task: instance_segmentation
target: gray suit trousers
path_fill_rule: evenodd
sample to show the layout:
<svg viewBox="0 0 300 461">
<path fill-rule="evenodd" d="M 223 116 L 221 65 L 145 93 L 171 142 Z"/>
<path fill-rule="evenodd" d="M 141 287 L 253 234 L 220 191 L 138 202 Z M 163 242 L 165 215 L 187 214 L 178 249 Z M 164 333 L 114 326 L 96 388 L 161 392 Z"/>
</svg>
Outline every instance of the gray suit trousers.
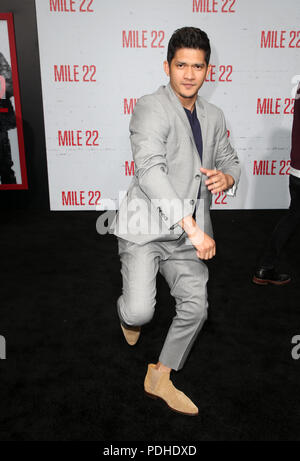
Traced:
<svg viewBox="0 0 300 461">
<path fill-rule="evenodd" d="M 207 292 L 208 270 L 206 264 L 197 257 L 196 250 L 189 240 L 185 231 L 178 240 L 166 241 L 153 241 L 140 245 L 118 237 L 118 250 L 121 262 L 121 270 L 123 285 L 122 294 L 117 301 L 117 310 L 121 323 L 125 326 L 140 326 L 150 321 L 154 313 L 156 301 L 156 275 L 159 270 L 169 285 L 171 294 L 176 300 L 176 314 L 173 318 L 158 360 L 166 366 L 176 370 L 181 369 L 200 330 L 207 317 Z"/>
</svg>

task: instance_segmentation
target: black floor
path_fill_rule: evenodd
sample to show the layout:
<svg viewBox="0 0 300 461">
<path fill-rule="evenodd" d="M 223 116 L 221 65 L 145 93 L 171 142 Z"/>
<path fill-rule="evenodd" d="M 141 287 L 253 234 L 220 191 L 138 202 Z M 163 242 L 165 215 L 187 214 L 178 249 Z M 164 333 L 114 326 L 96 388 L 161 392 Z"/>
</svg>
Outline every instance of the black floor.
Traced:
<svg viewBox="0 0 300 461">
<path fill-rule="evenodd" d="M 1 287 L 0 334 L 6 338 L 7 358 L 1 361 L 0 397 L 0 440 L 19 441 L 141 441 L 300 440 L 300 360 L 294 360 L 291 355 L 293 337 L 300 334 L 300 275 L 299 262 L 300 246 L 296 236 L 289 244 L 282 261 L 282 268 L 290 271 L 293 277 L 292 283 L 285 287 L 262 287 L 252 284 L 251 277 L 259 252 L 263 247 L 267 235 L 284 211 L 212 212 L 218 254 L 209 264 L 209 318 L 199 336 L 183 369 L 170 375 L 174 384 L 183 391 L 199 406 L 200 416 L 191 418 L 171 412 L 161 401 L 153 401 L 144 395 L 143 382 L 148 362 L 156 362 L 175 309 L 166 281 L 159 274 L 157 280 L 158 290 L 156 312 L 152 321 L 144 327 L 138 344 L 134 347 L 127 346 L 120 329 L 115 302 L 121 292 L 121 277 L 116 238 L 112 235 L 100 236 L 96 231 L 97 212 L 63 212 L 1 211 Z"/>
</svg>

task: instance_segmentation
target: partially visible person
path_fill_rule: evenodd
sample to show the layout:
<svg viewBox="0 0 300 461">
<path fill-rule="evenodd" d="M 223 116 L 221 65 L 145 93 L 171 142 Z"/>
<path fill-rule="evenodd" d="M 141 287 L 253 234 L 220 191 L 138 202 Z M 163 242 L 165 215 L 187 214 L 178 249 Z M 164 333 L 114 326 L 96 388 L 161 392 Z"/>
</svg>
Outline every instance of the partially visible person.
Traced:
<svg viewBox="0 0 300 461">
<path fill-rule="evenodd" d="M 292 132 L 291 161 L 289 183 L 289 187 L 291 200 L 288 212 L 278 223 L 274 229 L 268 241 L 258 266 L 253 277 L 253 282 L 260 285 L 274 284 L 275 285 L 284 285 L 290 282 L 291 278 L 289 274 L 285 274 L 279 273 L 276 267 L 280 255 L 282 250 L 292 235 L 296 230 L 300 223 L 300 83 L 299 81 L 294 107 L 294 114 Z"/>
<path fill-rule="evenodd" d="M 5 79 L 5 97 L 0 98 L 0 178 L 1 184 L 16 184 L 16 177 L 13 168 L 13 164 L 11 152 L 11 147 L 8 132 L 10 130 L 16 128 L 16 119 L 14 109 L 10 100 L 13 95 L 13 90 L 11 68 L 3 55 L 0 51 L 0 75 Z M 1 111 L 2 108 L 6 111 Z"/>
</svg>

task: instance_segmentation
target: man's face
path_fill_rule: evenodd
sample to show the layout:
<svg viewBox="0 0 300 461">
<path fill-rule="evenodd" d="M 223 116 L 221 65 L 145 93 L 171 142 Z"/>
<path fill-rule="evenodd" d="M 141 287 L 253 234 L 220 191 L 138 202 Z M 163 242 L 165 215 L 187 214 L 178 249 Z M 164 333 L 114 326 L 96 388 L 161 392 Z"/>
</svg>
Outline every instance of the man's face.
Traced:
<svg viewBox="0 0 300 461">
<path fill-rule="evenodd" d="M 205 57 L 205 51 L 203 50 L 186 48 L 182 48 L 177 50 L 171 62 L 170 67 L 167 61 L 164 62 L 164 69 L 166 73 L 170 78 L 170 82 L 171 86 L 181 101 L 183 105 L 196 98 L 198 91 L 211 70 L 211 66 L 206 64 Z"/>
</svg>

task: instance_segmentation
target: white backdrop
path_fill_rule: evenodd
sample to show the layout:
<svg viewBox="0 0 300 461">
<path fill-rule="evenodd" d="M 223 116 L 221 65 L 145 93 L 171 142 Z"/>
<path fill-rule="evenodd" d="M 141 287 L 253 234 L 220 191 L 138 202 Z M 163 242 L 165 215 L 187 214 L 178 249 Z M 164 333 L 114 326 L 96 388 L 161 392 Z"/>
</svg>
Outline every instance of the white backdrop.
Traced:
<svg viewBox="0 0 300 461">
<path fill-rule="evenodd" d="M 290 150 L 293 98 L 300 72 L 300 0 L 123 0 L 122 0 L 36 0 L 41 69 L 51 210 L 96 209 L 107 199 L 113 199 L 118 209 L 119 191 L 127 190 L 133 174 L 128 126 L 131 113 L 125 113 L 133 100 L 169 82 L 163 71 L 163 62 L 166 57 L 168 40 L 175 29 L 185 26 L 195 26 L 207 31 L 212 47 L 211 63 L 214 67 L 213 81 L 205 82 L 199 94 L 222 109 L 225 115 L 231 143 L 237 151 L 242 165 L 242 174 L 236 198 L 215 197 L 213 209 L 287 208 L 288 204 L 288 165 Z"/>
</svg>

